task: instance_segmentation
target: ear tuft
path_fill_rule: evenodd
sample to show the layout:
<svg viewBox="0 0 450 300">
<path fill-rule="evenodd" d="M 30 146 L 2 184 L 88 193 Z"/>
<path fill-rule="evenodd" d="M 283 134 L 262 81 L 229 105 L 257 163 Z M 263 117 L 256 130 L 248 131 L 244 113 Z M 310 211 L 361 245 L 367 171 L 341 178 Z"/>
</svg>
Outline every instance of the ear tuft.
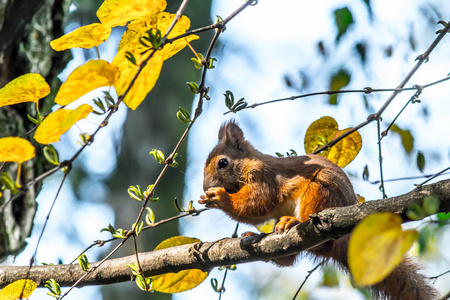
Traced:
<svg viewBox="0 0 450 300">
<path fill-rule="evenodd" d="M 228 122 L 224 123 L 221 127 L 219 131 L 218 137 L 219 139 L 219 143 L 224 143 L 228 145 L 233 146 L 236 150 L 243 151 L 242 145 L 241 144 L 245 141 L 243 132 L 233 119 Z"/>
</svg>

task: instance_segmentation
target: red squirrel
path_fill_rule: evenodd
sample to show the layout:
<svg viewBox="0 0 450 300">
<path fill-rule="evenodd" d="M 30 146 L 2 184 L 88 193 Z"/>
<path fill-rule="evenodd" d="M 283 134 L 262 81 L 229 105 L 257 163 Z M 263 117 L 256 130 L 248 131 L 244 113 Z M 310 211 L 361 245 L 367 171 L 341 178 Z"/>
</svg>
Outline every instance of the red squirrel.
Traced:
<svg viewBox="0 0 450 300">
<path fill-rule="evenodd" d="M 328 159 L 318 155 L 275 157 L 258 152 L 245 138 L 242 131 L 233 120 L 222 125 L 218 133 L 219 140 L 217 145 L 208 156 L 204 171 L 204 190 L 206 195 L 201 197 L 200 203 L 212 208 L 220 209 L 237 221 L 253 225 L 259 225 L 270 219 L 278 219 L 275 231 L 283 232 L 300 223 L 308 220 L 309 216 L 326 208 L 357 204 L 358 201 L 350 181 L 344 171 Z M 422 274 L 418 273 L 418 266 L 407 256 L 386 279 L 370 288 L 376 299 L 420 300 L 437 299 L 437 293 Z M 323 244 L 307 251 L 318 259 L 326 261 L 331 259 L 348 271 L 347 255 L 349 235 Z M 296 257 L 291 255 L 272 260 L 280 266 L 288 266 L 294 263 Z"/>
</svg>

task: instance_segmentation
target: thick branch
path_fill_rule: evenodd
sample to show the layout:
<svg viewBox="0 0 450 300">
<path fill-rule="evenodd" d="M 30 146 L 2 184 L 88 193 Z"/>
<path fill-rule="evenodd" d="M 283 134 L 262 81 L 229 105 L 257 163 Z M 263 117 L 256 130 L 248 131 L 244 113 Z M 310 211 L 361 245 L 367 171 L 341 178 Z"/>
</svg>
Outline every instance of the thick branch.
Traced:
<svg viewBox="0 0 450 300">
<path fill-rule="evenodd" d="M 349 234 L 357 223 L 372 213 L 388 211 L 397 213 L 403 216 L 406 222 L 405 212 L 412 203 L 420 204 L 426 196 L 436 195 L 441 202 L 440 212 L 448 212 L 450 208 L 450 179 L 433 184 L 421 187 L 403 195 L 381 200 L 370 201 L 352 206 L 327 209 L 312 216 L 310 220 L 295 227 L 285 234 L 264 234 L 243 238 L 227 238 L 217 241 L 185 245 L 139 254 L 140 263 L 146 276 L 155 275 L 189 269 L 201 269 L 206 271 L 218 266 L 242 263 L 262 260 L 267 261 L 273 258 L 303 251 L 330 240 Z M 35 280 L 40 286 L 44 285 L 46 280 L 53 278 L 62 286 L 71 285 L 84 274 L 78 265 L 57 265 L 53 266 L 35 266 L 30 271 L 28 267 L 0 267 L 0 287 L 19 279 L 25 278 L 29 270 L 29 278 Z M 83 280 L 80 285 L 99 285 L 127 281 L 131 279 L 130 270 L 125 264 L 135 264 L 135 255 L 108 260 Z M 90 265 L 95 266 L 96 262 Z"/>
</svg>

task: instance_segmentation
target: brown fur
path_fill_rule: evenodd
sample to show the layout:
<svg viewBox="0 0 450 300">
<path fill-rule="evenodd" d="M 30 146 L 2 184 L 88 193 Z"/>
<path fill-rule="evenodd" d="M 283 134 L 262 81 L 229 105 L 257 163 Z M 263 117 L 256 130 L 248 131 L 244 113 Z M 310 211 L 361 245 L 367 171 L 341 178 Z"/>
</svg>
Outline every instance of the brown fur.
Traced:
<svg viewBox="0 0 450 300">
<path fill-rule="evenodd" d="M 240 222 L 257 225 L 272 218 L 280 220 L 275 229 L 282 231 L 287 230 L 298 223 L 308 220 L 310 215 L 329 207 L 346 206 L 359 203 L 348 178 L 341 168 L 322 156 L 310 155 L 285 157 L 281 158 L 266 155 L 254 149 L 250 143 L 245 140 L 242 130 L 232 121 L 223 125 L 219 132 L 219 143 L 210 153 L 206 162 L 204 174 L 204 189 L 206 194 L 199 202 L 207 206 L 221 209 L 232 218 Z M 417 271 L 417 267 L 410 258 L 405 258 L 401 264 L 382 282 L 371 288 L 375 297 L 383 299 L 436 299 L 436 292 Z M 349 236 L 320 245 L 310 250 L 311 254 L 325 261 L 331 259 L 348 271 L 347 254 Z M 284 266 L 293 264 L 295 257 L 291 255 L 273 260 L 278 264 Z M 226 159 L 227 165 L 221 168 L 218 163 Z"/>
</svg>

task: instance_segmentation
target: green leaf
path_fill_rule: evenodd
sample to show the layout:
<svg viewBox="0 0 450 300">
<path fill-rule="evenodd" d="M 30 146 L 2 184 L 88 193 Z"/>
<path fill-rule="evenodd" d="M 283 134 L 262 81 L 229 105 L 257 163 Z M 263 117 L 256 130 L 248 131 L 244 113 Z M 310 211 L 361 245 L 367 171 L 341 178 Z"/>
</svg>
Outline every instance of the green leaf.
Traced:
<svg viewBox="0 0 450 300">
<path fill-rule="evenodd" d="M 203 66 L 202 61 L 204 58 L 202 54 L 201 53 L 197 53 L 198 59 L 197 57 L 191 58 L 191 61 L 194 62 L 194 67 L 197 69 L 201 69 Z"/>
<path fill-rule="evenodd" d="M 412 220 L 419 220 L 423 219 L 426 216 L 424 211 L 422 207 L 415 203 L 412 203 L 409 207 L 406 213 L 407 216 Z"/>
<path fill-rule="evenodd" d="M 186 83 L 189 88 L 191 92 L 191 93 L 198 94 L 199 92 L 199 87 L 197 83 L 195 82 L 188 82 Z"/>
<path fill-rule="evenodd" d="M 136 284 L 141 290 L 146 291 L 152 291 L 152 282 L 151 278 L 146 278 L 142 275 L 140 274 L 138 275 L 137 275 L 135 280 Z"/>
<path fill-rule="evenodd" d="M 43 152 L 45 157 L 48 162 L 55 165 L 59 165 L 59 159 L 58 154 L 56 150 L 53 145 L 48 145 L 44 147 Z"/>
<path fill-rule="evenodd" d="M 438 213 L 437 216 L 438 222 L 439 220 L 439 225 L 441 226 L 445 225 L 449 222 L 450 218 L 450 213 Z"/>
<path fill-rule="evenodd" d="M 180 106 L 179 109 L 179 111 L 177 113 L 177 118 L 184 123 L 190 123 L 192 121 L 191 118 L 190 113 L 186 110 Z"/>
<path fill-rule="evenodd" d="M 114 234 L 116 231 L 114 227 L 110 224 L 109 223 L 108 227 L 104 228 L 101 229 L 100 232 L 107 231 L 111 233 L 112 234 Z"/>
<path fill-rule="evenodd" d="M 342 7 L 344 8 L 337 9 L 334 11 L 335 23 L 338 33 L 336 37 L 336 42 L 338 42 L 341 38 L 348 30 L 354 22 L 352 14 L 348 7 Z"/>
<path fill-rule="evenodd" d="M 365 42 L 360 42 L 355 45 L 355 49 L 358 54 L 362 64 L 364 66 L 366 62 L 367 58 L 367 46 Z"/>
<path fill-rule="evenodd" d="M 432 226 L 425 226 L 420 230 L 418 239 L 419 253 L 421 255 L 425 253 L 428 249 L 430 244 L 431 243 L 435 233 L 435 229 Z"/>
<path fill-rule="evenodd" d="M 165 157 L 163 153 L 162 152 L 162 151 L 156 149 L 152 149 L 149 154 L 154 156 L 155 160 L 159 163 L 162 164 L 165 162 Z"/>
<path fill-rule="evenodd" d="M 174 202 L 174 204 L 177 210 L 182 213 L 183 212 L 187 211 L 179 205 L 177 197 L 175 197 Z"/>
<path fill-rule="evenodd" d="M 2 189 L 8 189 L 14 196 L 18 191 L 20 186 L 13 180 L 12 179 L 8 173 L 4 172 L 2 172 L 0 176 L 0 181 L 3 185 Z"/>
<path fill-rule="evenodd" d="M 46 281 L 45 287 L 50 291 L 47 294 L 58 299 L 59 299 L 61 295 L 61 291 L 60 286 L 54 279 L 49 279 L 51 280 Z"/>
<path fill-rule="evenodd" d="M 425 164 L 425 158 L 423 153 L 419 151 L 417 154 L 416 161 L 417 166 L 421 173 L 422 172 L 423 172 Z"/>
<path fill-rule="evenodd" d="M 145 197 L 141 187 L 138 185 L 136 186 L 130 186 L 127 191 L 129 195 L 132 199 L 134 199 L 138 201 L 141 201 L 145 199 Z"/>
<path fill-rule="evenodd" d="M 351 79 L 351 74 L 346 70 L 341 68 L 337 73 L 333 74 L 330 80 L 330 82 L 329 87 L 331 91 L 338 91 L 342 89 L 344 87 L 348 85 Z M 331 94 L 329 100 L 329 104 L 334 105 L 338 104 L 337 103 L 337 94 Z"/>
<path fill-rule="evenodd" d="M 208 67 L 206 68 L 210 69 L 214 69 L 214 67 L 215 69 L 214 62 L 218 60 L 215 58 L 210 58 L 209 60 Z"/>
<path fill-rule="evenodd" d="M 234 95 L 231 91 L 227 90 L 224 95 L 225 97 L 225 101 L 226 107 L 231 111 L 234 104 Z"/>
<path fill-rule="evenodd" d="M 27 117 L 33 124 L 38 125 L 42 122 L 43 118 L 38 110 L 37 113 L 36 119 L 32 117 L 28 114 L 27 113 Z"/>
<path fill-rule="evenodd" d="M 364 169 L 363 174 L 362 176 L 364 181 L 367 181 L 369 177 L 369 170 L 367 165 L 365 165 Z"/>
<path fill-rule="evenodd" d="M 438 197 L 434 196 L 428 196 L 424 198 L 423 203 L 423 209 L 426 215 L 433 215 L 437 213 L 439 211 L 440 203 Z"/>
<path fill-rule="evenodd" d="M 89 269 L 89 262 L 87 257 L 84 252 L 77 258 L 80 266 L 83 271 L 87 272 Z"/>
<path fill-rule="evenodd" d="M 124 230 L 120 228 L 116 230 L 115 233 L 112 234 L 112 236 L 119 239 L 123 239 L 126 238 L 126 235 Z"/>
<path fill-rule="evenodd" d="M 214 291 L 217 292 L 218 292 L 218 280 L 215 278 L 211 278 L 211 285 Z"/>
<path fill-rule="evenodd" d="M 244 98 L 241 98 L 231 109 L 232 112 L 235 113 L 247 107 L 247 105 L 248 105 L 246 101 L 244 101 Z"/>
<path fill-rule="evenodd" d="M 155 222 L 155 215 L 152 209 L 148 207 L 146 207 L 146 211 L 147 213 L 145 219 L 146 223 L 150 226 L 154 224 Z"/>
<path fill-rule="evenodd" d="M 412 135 L 410 130 L 406 130 L 402 129 L 395 124 L 393 125 L 392 125 L 390 130 L 400 135 L 402 144 L 404 149 L 407 153 L 407 154 L 411 154 L 411 152 L 414 146 L 414 138 Z"/>
<path fill-rule="evenodd" d="M 372 0 L 361 0 L 366 4 L 369 15 L 370 20 L 373 20 L 373 13 L 370 1 Z"/>
<path fill-rule="evenodd" d="M 138 236 L 141 231 L 143 227 L 143 223 L 144 224 L 142 220 L 138 225 L 137 228 L 135 223 L 134 222 L 132 226 L 133 230 L 135 228 L 136 237 L 137 236 L 137 234 Z"/>
</svg>

